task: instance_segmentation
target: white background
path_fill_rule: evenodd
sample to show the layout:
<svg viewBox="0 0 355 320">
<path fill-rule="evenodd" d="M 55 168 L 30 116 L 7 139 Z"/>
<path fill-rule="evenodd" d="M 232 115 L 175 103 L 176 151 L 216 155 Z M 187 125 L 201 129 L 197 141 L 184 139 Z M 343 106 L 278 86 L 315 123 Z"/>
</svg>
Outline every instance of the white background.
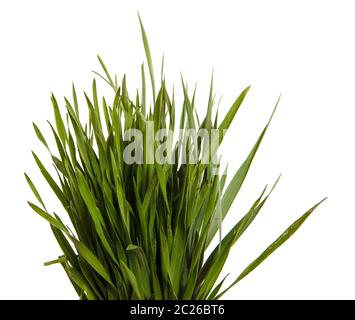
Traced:
<svg viewBox="0 0 355 320">
<path fill-rule="evenodd" d="M 223 95 L 220 112 L 224 114 L 239 92 L 251 83 L 252 88 L 225 142 L 222 155 L 229 164 L 229 175 L 236 170 L 252 145 L 271 111 L 278 96 L 282 92 L 280 106 L 244 186 L 231 210 L 225 229 L 243 213 L 265 185 L 273 182 L 279 173 L 283 174 L 280 184 L 261 214 L 233 250 L 225 269 L 233 278 L 296 218 L 324 196 L 330 197 L 309 219 L 294 237 L 226 295 L 227 299 L 355 299 L 354 214 L 355 148 L 354 144 L 355 90 L 355 7 L 353 1 L 146 1 L 24 1 L 0 1 L 0 142 L 1 146 L 0 169 L 0 299 L 75 299 L 76 295 L 60 266 L 43 267 L 43 262 L 57 257 L 60 252 L 47 224 L 27 207 L 25 200 L 33 199 L 25 183 L 23 171 L 29 172 L 53 210 L 62 213 L 36 169 L 30 150 L 35 149 L 40 155 L 45 155 L 32 130 L 32 120 L 45 129 L 47 119 L 53 119 L 49 96 L 52 90 L 62 103 L 62 95 L 70 95 L 71 82 L 75 81 L 79 91 L 90 90 L 93 69 L 99 69 L 96 54 L 100 54 L 119 79 L 126 72 L 132 93 L 139 84 L 139 69 L 144 57 L 136 11 L 140 12 L 147 30 L 158 76 L 161 56 L 164 52 L 168 83 L 179 85 L 179 71 L 193 85 L 197 82 L 198 108 L 201 113 L 205 111 L 210 76 L 213 66 L 215 71 L 215 87 L 219 95 Z"/>
</svg>

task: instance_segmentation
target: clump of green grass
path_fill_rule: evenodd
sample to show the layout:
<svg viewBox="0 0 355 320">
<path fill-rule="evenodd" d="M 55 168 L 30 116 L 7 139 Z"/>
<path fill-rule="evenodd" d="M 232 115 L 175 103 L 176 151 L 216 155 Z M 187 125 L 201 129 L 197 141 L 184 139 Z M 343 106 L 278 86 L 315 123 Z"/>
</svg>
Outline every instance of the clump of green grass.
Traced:
<svg viewBox="0 0 355 320">
<path fill-rule="evenodd" d="M 180 129 L 184 132 L 191 129 L 204 129 L 208 132 L 218 131 L 217 141 L 209 141 L 208 159 L 214 157 L 226 131 L 230 126 L 249 89 L 245 89 L 235 101 L 222 121 L 218 121 L 218 112 L 213 116 L 214 97 L 211 83 L 206 115 L 200 123 L 195 108 L 195 95 L 190 96 L 186 84 L 182 81 L 184 99 L 179 124 L 176 125 L 175 103 L 174 94 L 169 95 L 163 76 L 159 88 L 156 92 L 151 55 L 145 31 L 141 23 L 142 34 L 152 88 L 153 104 L 149 107 L 147 101 L 145 73 L 142 65 L 142 91 L 131 100 L 127 89 L 125 78 L 118 84 L 117 77 L 112 77 L 99 57 L 103 75 L 99 74 L 114 91 L 114 99 L 110 104 L 104 97 L 100 100 L 94 79 L 91 94 L 85 94 L 89 117 L 85 124 L 80 118 L 78 101 L 74 86 L 71 101 L 65 99 L 65 117 L 62 117 L 56 98 L 51 96 L 56 126 L 50 124 L 57 148 L 56 153 L 51 150 L 39 128 L 34 124 L 35 134 L 50 153 L 56 172 L 56 179 L 52 176 L 34 152 L 34 158 L 41 172 L 70 218 L 72 227 L 66 226 L 58 215 L 50 213 L 35 186 L 26 174 L 26 178 L 39 204 L 29 203 L 32 209 L 49 222 L 54 235 L 63 253 L 59 258 L 46 264 L 61 263 L 80 299 L 218 299 L 228 290 L 251 272 L 294 233 L 320 203 L 311 208 L 285 231 L 233 281 L 223 287 L 226 277 L 218 282 L 223 267 L 231 249 L 256 217 L 270 195 L 273 188 L 266 194 L 266 187 L 242 218 L 230 230 L 223 239 L 219 232 L 221 225 L 241 187 L 270 122 L 265 127 L 243 163 L 226 187 L 226 175 L 219 173 L 218 163 L 203 161 L 205 137 L 199 138 L 196 144 L 188 140 L 187 149 L 192 150 L 196 161 L 192 163 L 182 161 L 178 151 L 183 141 L 180 137 L 169 149 L 175 161 L 171 163 L 126 163 L 122 155 L 129 142 L 124 140 L 124 132 L 132 128 L 140 130 L 143 134 L 144 146 L 148 139 L 147 122 L 153 123 L 154 133 L 161 129 Z M 219 242 L 209 255 L 205 254 L 213 238 L 219 234 Z M 148 151 L 142 147 L 144 157 Z M 159 146 L 154 142 L 154 152 Z"/>
</svg>

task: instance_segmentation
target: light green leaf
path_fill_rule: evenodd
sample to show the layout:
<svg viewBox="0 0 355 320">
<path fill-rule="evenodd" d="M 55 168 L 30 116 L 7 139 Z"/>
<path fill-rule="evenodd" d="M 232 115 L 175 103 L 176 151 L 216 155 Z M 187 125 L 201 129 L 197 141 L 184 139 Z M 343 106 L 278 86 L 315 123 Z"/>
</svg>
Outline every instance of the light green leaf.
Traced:
<svg viewBox="0 0 355 320">
<path fill-rule="evenodd" d="M 310 209 L 286 229 L 270 246 L 266 248 L 264 252 L 247 267 L 232 284 L 217 297 L 217 299 L 219 298 L 233 286 L 244 278 L 258 266 L 277 249 L 289 239 L 299 228 L 304 222 L 319 205 L 327 199 L 325 198 L 319 202 Z"/>
</svg>

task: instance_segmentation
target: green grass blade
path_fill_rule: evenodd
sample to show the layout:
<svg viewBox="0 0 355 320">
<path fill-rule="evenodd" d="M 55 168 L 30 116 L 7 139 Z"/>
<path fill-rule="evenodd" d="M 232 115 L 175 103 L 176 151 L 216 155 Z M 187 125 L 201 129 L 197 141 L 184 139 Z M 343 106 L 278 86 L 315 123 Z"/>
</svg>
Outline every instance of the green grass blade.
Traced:
<svg viewBox="0 0 355 320">
<path fill-rule="evenodd" d="M 104 71 L 105 75 L 107 76 L 107 80 L 99 74 L 97 72 L 93 72 L 109 83 L 112 88 L 116 91 L 117 91 L 117 87 L 111 77 L 102 59 L 98 54 L 97 57 L 101 66 Z"/>
<path fill-rule="evenodd" d="M 59 136 L 60 137 L 63 144 L 65 145 L 65 144 L 67 140 L 67 135 L 64 123 L 60 112 L 58 104 L 53 94 L 52 93 L 51 100 L 53 108 L 56 124 Z"/>
<path fill-rule="evenodd" d="M 40 195 L 35 186 L 27 174 L 25 172 L 25 177 L 29 186 L 31 189 L 33 193 L 37 199 L 43 207 L 46 210 L 45 205 Z"/>
<path fill-rule="evenodd" d="M 43 218 L 46 220 L 53 226 L 60 230 L 69 235 L 68 230 L 56 219 L 45 211 L 40 208 L 36 205 L 28 201 L 29 206 L 37 213 Z"/>
<path fill-rule="evenodd" d="M 43 135 L 40 130 L 36 125 L 37 124 L 33 123 L 33 127 L 38 138 L 43 144 L 47 149 L 49 152 L 49 147 Z"/>
<path fill-rule="evenodd" d="M 250 89 L 249 85 L 238 97 L 233 104 L 225 117 L 221 123 L 219 127 L 219 130 L 222 135 L 220 133 L 220 144 L 223 139 L 224 135 L 224 130 L 228 130 L 236 114 L 245 98 L 245 97 Z"/>
<path fill-rule="evenodd" d="M 154 102 L 156 97 L 155 92 L 155 87 L 154 72 L 152 60 L 151 53 L 149 46 L 148 40 L 146 34 L 141 18 L 138 13 L 138 16 L 141 29 L 142 38 L 144 46 L 146 57 L 148 65 L 151 82 L 153 95 L 153 100 Z"/>
<path fill-rule="evenodd" d="M 241 166 L 236 172 L 224 193 L 222 199 L 222 220 L 224 219 L 228 212 L 233 202 L 240 190 L 242 186 L 250 167 L 255 156 L 263 139 L 277 107 L 279 102 L 280 98 L 279 98 L 274 109 L 270 118 L 267 124 L 264 128 L 258 139 L 250 152 L 248 156 Z M 211 242 L 218 229 L 218 225 L 215 221 L 211 228 L 210 235 L 208 241 L 209 244 Z"/>
<path fill-rule="evenodd" d="M 67 266 L 66 265 L 65 269 L 67 272 L 67 273 L 74 283 L 85 292 L 86 296 L 88 300 L 96 300 L 97 298 L 91 289 L 90 286 L 84 277 L 78 272 L 74 269 Z"/>
<path fill-rule="evenodd" d="M 134 274 L 128 267 L 124 262 L 121 262 L 122 268 L 122 270 L 127 277 L 132 287 L 134 292 L 138 298 L 139 299 L 143 299 L 144 297 L 142 293 L 136 278 Z"/>
<path fill-rule="evenodd" d="M 108 272 L 97 257 L 96 257 L 86 245 L 81 242 L 77 240 L 72 238 L 72 239 L 77 250 L 81 257 L 83 257 L 92 268 L 104 279 L 111 285 L 114 287 L 114 285 Z"/>
<path fill-rule="evenodd" d="M 221 296 L 225 293 L 233 286 L 244 278 L 258 266 L 277 249 L 289 239 L 299 228 L 311 214 L 320 204 L 326 200 L 326 197 L 311 208 L 304 214 L 287 228 L 267 249 L 246 268 L 232 284 L 217 297 L 218 300 Z"/>
</svg>

